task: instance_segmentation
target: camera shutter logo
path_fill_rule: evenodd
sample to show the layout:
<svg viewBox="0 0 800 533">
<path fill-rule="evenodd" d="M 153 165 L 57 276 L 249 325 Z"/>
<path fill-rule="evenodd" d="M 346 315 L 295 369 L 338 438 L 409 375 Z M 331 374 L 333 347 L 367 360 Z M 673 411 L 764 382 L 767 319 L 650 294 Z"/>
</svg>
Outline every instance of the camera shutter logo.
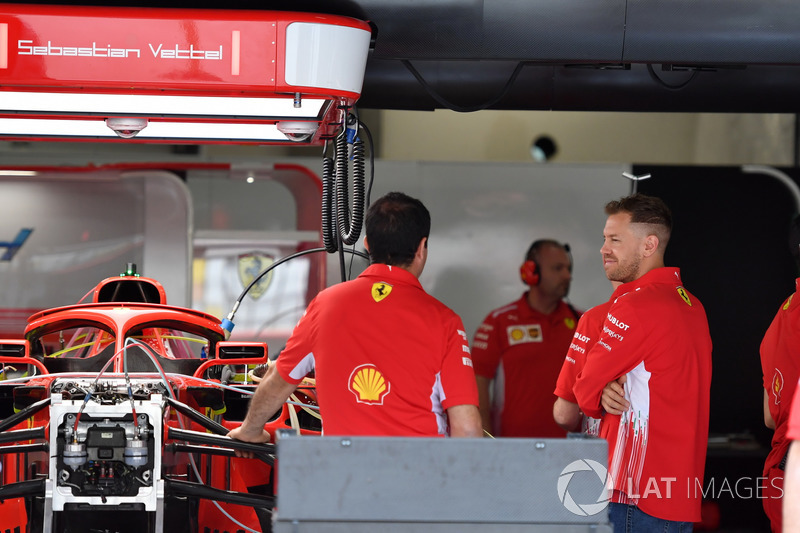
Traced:
<svg viewBox="0 0 800 533">
<path fill-rule="evenodd" d="M 613 486 L 613 482 L 605 466 L 598 462 L 590 459 L 579 459 L 571 463 L 564 468 L 560 474 L 557 484 L 557 490 L 559 499 L 566 509 L 572 513 L 579 516 L 592 516 L 601 512 L 608 506 L 610 492 L 608 488 Z M 602 487 L 600 494 L 595 502 L 589 503 L 577 503 L 570 494 L 568 487 L 573 477 L 578 472 L 594 472 L 599 480 Z"/>
</svg>

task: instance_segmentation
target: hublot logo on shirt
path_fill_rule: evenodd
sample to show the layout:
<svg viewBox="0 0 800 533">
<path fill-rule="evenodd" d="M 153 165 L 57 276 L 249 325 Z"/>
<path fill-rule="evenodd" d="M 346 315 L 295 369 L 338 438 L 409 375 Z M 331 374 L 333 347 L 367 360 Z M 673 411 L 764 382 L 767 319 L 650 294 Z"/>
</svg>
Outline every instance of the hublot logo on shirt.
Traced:
<svg viewBox="0 0 800 533">
<path fill-rule="evenodd" d="M 591 340 L 588 336 L 581 334 L 577 331 L 574 335 L 575 339 L 581 342 L 587 343 Z"/>
<path fill-rule="evenodd" d="M 607 315 L 608 320 L 618 328 L 619 328 L 623 330 L 627 330 L 630 326 L 627 324 L 621 321 L 609 313 Z"/>
</svg>

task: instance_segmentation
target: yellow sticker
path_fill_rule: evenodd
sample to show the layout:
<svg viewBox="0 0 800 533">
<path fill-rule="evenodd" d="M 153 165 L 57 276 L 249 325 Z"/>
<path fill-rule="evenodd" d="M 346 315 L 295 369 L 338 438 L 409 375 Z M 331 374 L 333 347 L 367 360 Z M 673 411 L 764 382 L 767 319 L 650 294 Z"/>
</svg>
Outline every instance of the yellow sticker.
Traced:
<svg viewBox="0 0 800 533">
<path fill-rule="evenodd" d="M 349 382 L 349 390 L 356 396 L 356 400 L 360 403 L 375 404 L 382 405 L 384 397 L 390 392 L 390 386 L 381 373 L 374 365 L 366 364 L 355 368 L 351 374 Z"/>
<path fill-rule="evenodd" d="M 521 324 L 519 325 L 509 326 L 507 329 L 508 344 L 511 346 L 522 343 L 543 342 L 542 333 L 542 329 L 540 324 L 533 324 L 525 325 Z"/>
<path fill-rule="evenodd" d="M 677 291 L 681 297 L 687 305 L 692 306 L 692 303 L 687 292 L 686 292 L 684 288 L 679 286 L 678 288 L 677 286 Z"/>
<path fill-rule="evenodd" d="M 392 291 L 392 286 L 384 282 L 378 282 L 373 284 L 371 292 L 373 299 L 377 302 L 379 302 L 386 298 Z"/>
</svg>

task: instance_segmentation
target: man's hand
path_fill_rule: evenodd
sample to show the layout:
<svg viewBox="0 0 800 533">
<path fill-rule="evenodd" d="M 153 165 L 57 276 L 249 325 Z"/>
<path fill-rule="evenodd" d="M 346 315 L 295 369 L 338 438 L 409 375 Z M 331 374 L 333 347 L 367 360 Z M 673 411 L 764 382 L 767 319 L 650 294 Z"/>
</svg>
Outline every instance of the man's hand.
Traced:
<svg viewBox="0 0 800 533">
<path fill-rule="evenodd" d="M 248 431 L 244 425 L 230 431 L 227 435 L 230 438 L 244 442 L 257 443 L 265 443 L 269 442 L 271 438 L 269 433 L 262 428 L 259 433 L 258 431 Z M 254 458 L 254 453 L 236 449 L 235 453 L 237 457 L 248 458 Z"/>
<path fill-rule="evenodd" d="M 627 378 L 625 374 L 616 380 L 608 383 L 602 391 L 601 404 L 606 412 L 615 415 L 620 415 L 630 407 L 630 403 L 624 398 L 624 384 Z"/>
<path fill-rule="evenodd" d="M 286 400 L 296 388 L 296 384 L 289 383 L 284 380 L 278 371 L 268 371 L 258 386 L 250 402 L 245 419 L 241 426 L 230 431 L 227 436 L 240 441 L 254 443 L 268 443 L 271 437 L 264 427 L 268 420 L 280 409 Z M 235 450 L 237 457 L 252 458 L 255 454 L 245 451 Z"/>
</svg>

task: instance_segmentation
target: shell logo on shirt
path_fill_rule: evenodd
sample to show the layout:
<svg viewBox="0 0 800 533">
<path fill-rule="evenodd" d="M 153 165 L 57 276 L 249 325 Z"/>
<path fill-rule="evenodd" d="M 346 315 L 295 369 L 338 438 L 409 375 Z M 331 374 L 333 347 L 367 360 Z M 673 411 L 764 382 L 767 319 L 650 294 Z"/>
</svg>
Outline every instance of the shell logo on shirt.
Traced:
<svg viewBox="0 0 800 533">
<path fill-rule="evenodd" d="M 692 306 L 692 303 L 688 295 L 688 294 L 682 286 L 678 286 L 676 290 L 680 296 L 687 305 Z"/>
<path fill-rule="evenodd" d="M 784 311 L 788 309 L 790 307 L 794 293 L 791 295 L 790 295 L 785 304 L 784 304 L 782 308 Z"/>
<path fill-rule="evenodd" d="M 373 364 L 365 364 L 355 368 L 351 374 L 349 380 L 348 388 L 356 397 L 357 402 L 378 405 L 382 405 L 385 397 L 390 391 L 390 383 L 386 381 L 384 377 L 378 369 Z"/>
<path fill-rule="evenodd" d="M 532 324 L 530 325 L 520 325 L 508 326 L 507 331 L 508 341 L 509 345 L 514 345 L 524 343 L 543 342 L 542 329 L 540 324 Z"/>
<path fill-rule="evenodd" d="M 784 380 L 782 375 L 780 371 L 776 368 L 773 376 L 771 389 L 774 395 L 774 401 L 776 405 L 780 404 L 780 398 L 782 389 L 784 385 Z"/>
<path fill-rule="evenodd" d="M 568 317 L 564 319 L 564 324 L 570 329 L 575 329 L 576 324 L 574 319 L 570 317 Z"/>
<path fill-rule="evenodd" d="M 373 298 L 377 302 L 379 302 L 386 298 L 390 294 L 392 290 L 392 286 L 384 282 L 377 282 L 372 285 L 371 294 Z"/>
</svg>

